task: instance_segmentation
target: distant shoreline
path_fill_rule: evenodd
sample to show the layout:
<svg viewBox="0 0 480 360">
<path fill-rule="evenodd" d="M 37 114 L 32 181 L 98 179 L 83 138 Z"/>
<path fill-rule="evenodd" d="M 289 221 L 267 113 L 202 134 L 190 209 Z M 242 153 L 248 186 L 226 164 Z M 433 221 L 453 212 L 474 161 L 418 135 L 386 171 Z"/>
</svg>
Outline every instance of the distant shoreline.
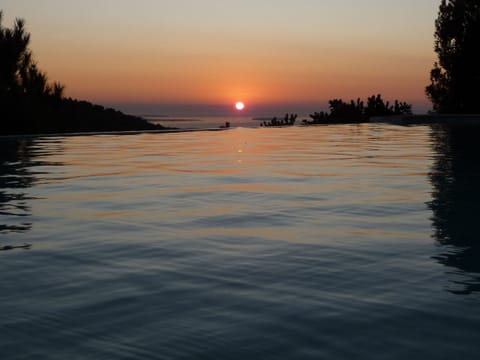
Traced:
<svg viewBox="0 0 480 360">
<path fill-rule="evenodd" d="M 305 127 L 321 125 L 338 125 L 378 123 L 397 125 L 416 125 L 443 124 L 480 125 L 480 114 L 448 114 L 428 115 L 424 114 L 422 115 L 408 115 L 386 116 L 379 116 L 373 117 L 366 121 L 358 122 L 327 122 L 319 124 L 300 124 L 294 126 L 296 127 Z M 95 131 L 42 133 L 8 134 L 0 134 L 0 139 L 17 138 L 54 137 L 96 136 L 113 136 L 147 134 L 167 134 L 197 132 L 215 132 L 235 129 L 235 127 L 230 128 L 220 127 L 207 127 L 205 128 L 189 128 L 185 129 L 175 128 L 147 129 L 108 131 Z M 260 129 L 263 127 L 255 126 L 250 129 Z"/>
</svg>

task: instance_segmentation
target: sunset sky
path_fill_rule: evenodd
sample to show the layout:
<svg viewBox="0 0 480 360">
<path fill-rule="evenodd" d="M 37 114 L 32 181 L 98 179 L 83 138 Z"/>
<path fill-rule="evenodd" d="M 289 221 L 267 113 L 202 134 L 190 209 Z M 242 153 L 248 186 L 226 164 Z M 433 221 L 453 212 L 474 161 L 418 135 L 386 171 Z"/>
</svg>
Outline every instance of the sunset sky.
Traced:
<svg viewBox="0 0 480 360">
<path fill-rule="evenodd" d="M 324 110 L 328 99 L 337 98 L 350 99 L 380 93 L 387 99 L 397 98 L 413 103 L 415 112 L 424 112 L 430 106 L 424 94 L 435 55 L 433 51 L 434 24 L 440 0 L 244 0 L 240 1 L 224 0 L 81 0 L 2 0 L 0 7 L 4 12 L 4 25 L 11 27 L 14 17 L 23 17 L 27 23 L 27 29 L 32 35 L 32 49 L 41 69 L 47 72 L 49 78 L 66 84 L 66 95 L 106 105 L 114 105 L 128 111 L 166 111 L 188 103 L 193 112 L 196 106 L 232 106 L 238 100 L 244 101 L 249 109 L 290 107 L 293 112 L 301 109 Z"/>
</svg>

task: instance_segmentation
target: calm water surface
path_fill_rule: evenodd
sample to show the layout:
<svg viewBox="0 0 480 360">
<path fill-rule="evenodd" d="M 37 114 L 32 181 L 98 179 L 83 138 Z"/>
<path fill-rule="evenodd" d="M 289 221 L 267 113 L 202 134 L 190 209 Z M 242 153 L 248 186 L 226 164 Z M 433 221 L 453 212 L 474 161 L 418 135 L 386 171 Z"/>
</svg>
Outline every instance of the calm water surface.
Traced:
<svg viewBox="0 0 480 360">
<path fill-rule="evenodd" d="M 474 134 L 477 128 L 403 127 L 367 124 L 271 129 L 236 129 L 220 132 L 0 139 L 0 246 L 32 244 L 32 249 L 0 251 L 0 359 L 474 359 L 480 356 L 480 247 L 477 234 L 480 205 L 478 147 Z"/>
</svg>

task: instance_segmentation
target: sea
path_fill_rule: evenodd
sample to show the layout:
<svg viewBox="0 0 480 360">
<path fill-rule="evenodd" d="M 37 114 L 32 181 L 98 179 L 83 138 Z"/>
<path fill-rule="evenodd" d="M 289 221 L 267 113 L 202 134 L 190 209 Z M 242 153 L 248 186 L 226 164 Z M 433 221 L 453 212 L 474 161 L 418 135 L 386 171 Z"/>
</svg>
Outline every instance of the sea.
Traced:
<svg viewBox="0 0 480 360">
<path fill-rule="evenodd" d="M 250 128 L 261 127 L 266 123 L 269 123 L 273 117 L 283 119 L 285 115 L 279 116 L 261 116 L 259 117 L 243 116 L 173 116 L 151 115 L 140 115 L 148 121 L 154 124 L 159 124 L 168 128 L 172 128 L 182 130 L 194 130 L 215 129 L 231 127 L 237 128 L 242 127 Z M 301 122 L 300 117 L 297 122 L 298 124 Z M 303 116 L 302 119 L 308 118 L 308 116 Z"/>
<path fill-rule="evenodd" d="M 377 123 L 267 128 L 219 117 L 213 122 L 196 118 L 197 128 L 217 127 L 230 121 L 231 127 L 222 131 L 188 131 L 169 133 L 114 134 L 0 137 L 0 359 L 74 359 L 272 359 L 480 359 L 480 244 L 478 235 L 480 207 L 479 127 L 475 125 L 426 125 L 404 126 Z"/>
</svg>

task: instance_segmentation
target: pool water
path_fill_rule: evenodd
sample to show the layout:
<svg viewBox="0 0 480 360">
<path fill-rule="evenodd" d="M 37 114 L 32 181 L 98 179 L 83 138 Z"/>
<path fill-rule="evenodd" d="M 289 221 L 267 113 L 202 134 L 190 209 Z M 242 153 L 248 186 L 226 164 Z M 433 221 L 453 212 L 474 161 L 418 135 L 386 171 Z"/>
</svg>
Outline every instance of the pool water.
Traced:
<svg viewBox="0 0 480 360">
<path fill-rule="evenodd" d="M 0 359 L 453 359 L 474 359 L 480 356 L 480 250 L 477 232 L 480 206 L 478 146 L 474 135 L 478 127 L 403 126 L 365 124 L 282 128 L 235 128 L 227 131 L 156 134 L 0 138 L 0 247 L 32 244 L 29 250 L 16 248 L 0 251 Z"/>
</svg>

